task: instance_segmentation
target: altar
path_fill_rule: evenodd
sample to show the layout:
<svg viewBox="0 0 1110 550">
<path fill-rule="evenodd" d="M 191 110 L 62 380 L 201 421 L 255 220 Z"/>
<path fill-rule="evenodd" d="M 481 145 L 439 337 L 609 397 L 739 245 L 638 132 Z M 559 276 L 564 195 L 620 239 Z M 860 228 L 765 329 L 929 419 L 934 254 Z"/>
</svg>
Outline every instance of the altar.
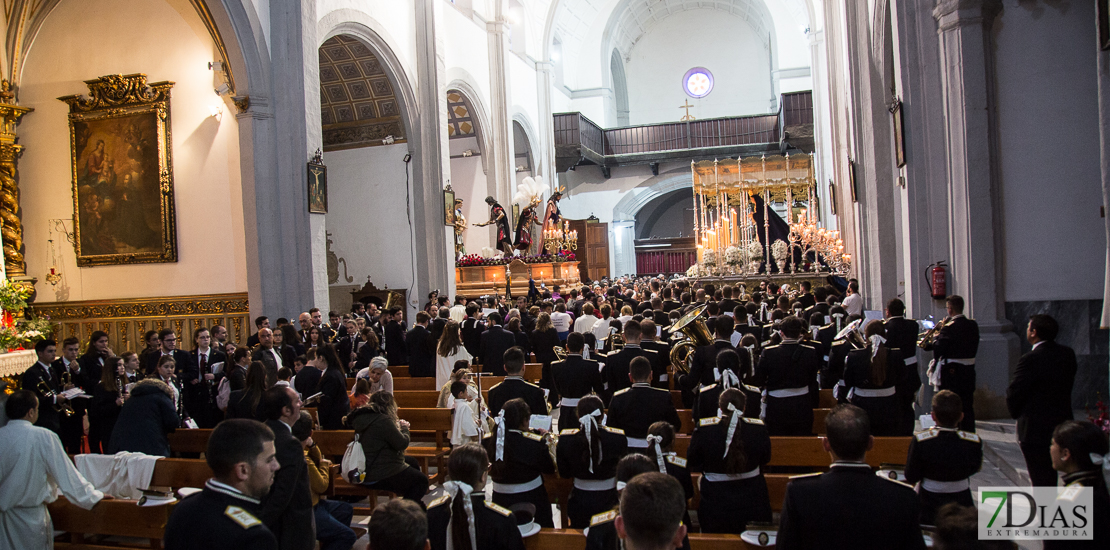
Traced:
<svg viewBox="0 0 1110 550">
<path fill-rule="evenodd" d="M 555 262 L 537 262 L 527 263 L 518 258 L 514 258 L 507 262 L 503 259 L 489 258 L 482 263 L 490 265 L 458 265 L 455 270 L 456 294 L 471 298 L 490 295 L 504 295 L 508 284 L 512 296 L 528 295 L 530 279 L 535 280 L 536 286 L 541 289 L 544 284 L 549 291 L 555 286 L 566 289 L 580 285 L 579 262 L 574 260 Z"/>
</svg>

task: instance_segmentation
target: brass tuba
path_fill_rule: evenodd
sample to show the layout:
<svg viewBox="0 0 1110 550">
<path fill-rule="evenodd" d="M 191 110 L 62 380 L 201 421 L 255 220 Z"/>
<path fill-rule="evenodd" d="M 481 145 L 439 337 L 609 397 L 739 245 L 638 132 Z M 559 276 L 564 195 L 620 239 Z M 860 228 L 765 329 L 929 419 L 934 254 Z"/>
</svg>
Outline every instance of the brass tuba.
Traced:
<svg viewBox="0 0 1110 550">
<path fill-rule="evenodd" d="M 623 349 L 625 343 L 623 335 L 614 327 L 610 327 L 609 334 L 604 341 L 604 349 L 614 352 Z"/>
<path fill-rule="evenodd" d="M 834 341 L 847 340 L 853 349 L 863 349 L 867 347 L 868 343 L 859 329 L 863 321 L 857 319 L 849 324 L 834 336 Z"/>
<path fill-rule="evenodd" d="M 556 356 L 559 361 L 565 360 L 567 355 L 564 347 L 560 346 L 555 346 L 551 349 Z"/>
<path fill-rule="evenodd" d="M 679 340 L 672 347 L 669 356 L 672 365 L 677 372 L 688 374 L 690 370 L 690 360 L 696 348 L 702 346 L 712 345 L 712 336 L 705 323 L 700 317 L 708 305 L 702 305 L 686 314 L 673 324 L 665 329 L 671 333 L 673 340 Z M 677 333 L 685 335 L 684 337 Z"/>
</svg>

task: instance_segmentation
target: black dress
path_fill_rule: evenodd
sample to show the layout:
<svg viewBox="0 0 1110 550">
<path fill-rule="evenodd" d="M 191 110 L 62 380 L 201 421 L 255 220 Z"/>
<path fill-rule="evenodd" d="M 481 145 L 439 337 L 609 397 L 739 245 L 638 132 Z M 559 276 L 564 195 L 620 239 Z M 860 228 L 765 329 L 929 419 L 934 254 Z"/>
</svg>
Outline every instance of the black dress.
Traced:
<svg viewBox="0 0 1110 550">
<path fill-rule="evenodd" d="M 474 512 L 475 534 L 478 549 L 487 550 L 524 550 L 524 543 L 512 513 L 502 506 L 486 501 L 484 493 L 476 492 L 470 495 Z M 452 513 L 452 497 L 445 495 L 427 504 L 428 538 L 433 550 L 444 550 L 447 546 L 447 541 L 451 534 L 447 531 Z"/>
<path fill-rule="evenodd" d="M 521 502 L 528 502 L 536 507 L 535 521 L 542 527 L 553 528 L 554 524 L 549 498 L 543 483 L 543 474 L 551 475 L 555 473 L 555 463 L 552 459 L 547 445 L 539 434 L 511 429 L 507 431 L 504 442 L 503 464 L 495 463 L 497 432 L 500 428 L 496 428 L 493 432 L 483 437 L 482 443 L 494 465 L 490 473 L 490 479 L 493 483 L 493 502 L 507 508 Z M 538 486 L 524 490 L 520 486 L 527 484 L 536 484 L 538 479 Z"/>
<path fill-rule="evenodd" d="M 715 417 L 702 419 L 693 435 L 688 452 L 688 471 L 703 472 L 698 513 L 703 533 L 742 533 L 749 522 L 770 522 L 772 517 L 767 486 L 760 467 L 768 463 L 771 457 L 771 444 L 769 435 L 763 423 L 756 419 L 743 418 L 738 427 L 746 460 L 745 472 L 739 475 L 752 477 L 720 481 L 709 481 L 704 474 L 724 475 L 725 471 L 725 443 L 729 424 L 727 420 Z"/>
<path fill-rule="evenodd" d="M 120 391 L 109 391 L 105 389 L 102 383 L 97 383 L 93 389 L 93 394 L 89 404 L 89 435 L 95 433 L 97 441 L 104 442 L 106 447 L 123 406 L 115 404 L 120 395 Z M 100 449 L 90 449 L 93 453 L 100 452 Z"/>
<path fill-rule="evenodd" d="M 580 529 L 589 526 L 593 516 L 611 509 L 618 503 L 618 497 L 615 482 L 616 468 L 619 461 L 627 452 L 627 439 L 622 430 L 602 426 L 591 436 L 601 438 L 601 459 L 598 465 L 590 472 L 590 460 L 587 454 L 589 443 L 580 428 L 561 430 L 556 453 L 560 478 L 575 478 L 575 486 L 570 493 L 566 506 L 571 528 Z"/>
<path fill-rule="evenodd" d="M 549 391 L 548 401 L 553 404 L 558 402 L 559 396 L 554 386 L 551 375 L 551 364 L 558 360 L 552 348 L 560 345 L 557 331 L 553 327 L 543 331 L 535 330 L 531 332 L 529 343 L 532 351 L 536 357 L 536 361 L 542 364 L 542 374 L 540 386 Z"/>
<path fill-rule="evenodd" d="M 347 395 L 346 380 L 341 370 L 334 368 L 330 368 L 324 371 L 317 386 L 317 391 L 322 393 L 318 407 L 318 415 L 321 428 L 325 430 L 338 430 L 343 429 L 342 419 L 350 410 L 350 401 Z"/>
</svg>

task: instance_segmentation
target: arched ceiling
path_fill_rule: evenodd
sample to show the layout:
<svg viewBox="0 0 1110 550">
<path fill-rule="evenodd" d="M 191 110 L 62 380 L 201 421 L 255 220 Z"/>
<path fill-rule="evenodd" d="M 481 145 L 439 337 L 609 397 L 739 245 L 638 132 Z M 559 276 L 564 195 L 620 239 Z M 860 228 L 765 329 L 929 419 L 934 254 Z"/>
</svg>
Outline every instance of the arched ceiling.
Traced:
<svg viewBox="0 0 1110 550">
<path fill-rule="evenodd" d="M 359 40 L 349 36 L 338 35 L 326 40 L 319 50 L 322 131 L 325 150 L 331 150 L 378 145 L 382 145 L 382 139 L 392 135 L 397 142 L 405 142 L 399 105 L 385 69 L 368 47 Z"/>
<path fill-rule="evenodd" d="M 650 31 L 656 24 L 675 14 L 692 10 L 714 10 L 738 17 L 745 21 L 764 45 L 769 45 L 774 31 L 774 21 L 762 0 L 621 0 L 614 10 L 608 26 L 609 34 L 612 38 L 612 44 L 627 60 L 631 50 L 643 35 Z"/>
<path fill-rule="evenodd" d="M 448 110 L 448 131 L 449 139 L 458 139 L 462 138 L 475 137 L 476 131 L 475 123 L 471 109 L 464 95 L 460 92 L 456 90 L 449 90 L 447 94 Z"/>
</svg>

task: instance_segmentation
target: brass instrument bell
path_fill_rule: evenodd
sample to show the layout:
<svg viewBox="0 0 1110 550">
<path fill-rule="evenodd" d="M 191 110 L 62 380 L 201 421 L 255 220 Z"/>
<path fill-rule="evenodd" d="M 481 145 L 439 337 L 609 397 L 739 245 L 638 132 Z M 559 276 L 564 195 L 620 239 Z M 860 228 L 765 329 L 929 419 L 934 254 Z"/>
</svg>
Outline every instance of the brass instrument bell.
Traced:
<svg viewBox="0 0 1110 550">
<path fill-rule="evenodd" d="M 690 360 L 696 348 L 701 346 L 712 345 L 713 340 L 710 332 L 701 316 L 708 306 L 703 305 L 689 312 L 670 326 L 664 329 L 672 334 L 672 339 L 681 340 L 672 347 L 669 356 L 672 365 L 678 373 L 688 374 L 690 370 Z M 679 336 L 680 332 L 683 336 Z"/>
<path fill-rule="evenodd" d="M 53 398 L 57 395 L 56 392 L 49 387 L 44 380 L 40 380 L 37 386 L 37 390 L 42 394 L 43 398 Z M 55 411 L 63 413 L 67 417 L 72 416 L 75 412 L 71 405 L 67 402 L 61 405 L 53 404 Z"/>
</svg>

